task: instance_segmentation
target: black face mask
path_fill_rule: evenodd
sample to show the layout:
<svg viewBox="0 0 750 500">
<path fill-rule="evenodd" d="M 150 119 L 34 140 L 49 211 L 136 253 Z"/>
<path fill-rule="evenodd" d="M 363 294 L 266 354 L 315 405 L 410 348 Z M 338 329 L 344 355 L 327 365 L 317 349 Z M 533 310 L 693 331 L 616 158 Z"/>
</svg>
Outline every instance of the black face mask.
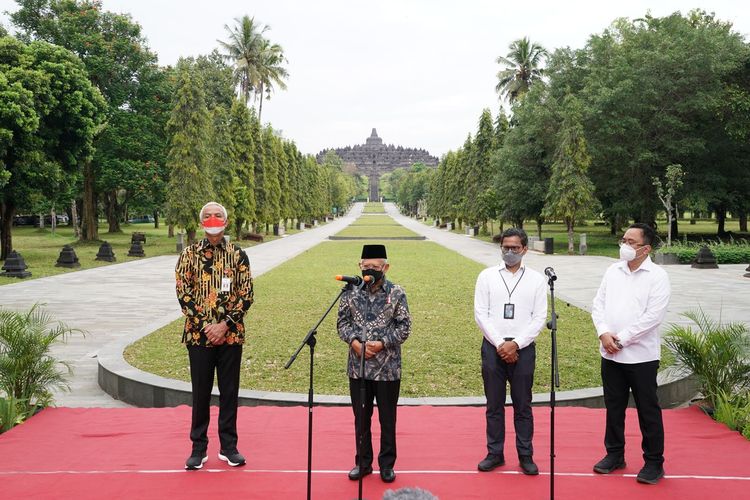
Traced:
<svg viewBox="0 0 750 500">
<path fill-rule="evenodd" d="M 368 269 L 362 271 L 362 276 L 371 276 L 372 280 L 371 284 L 377 283 L 380 280 L 384 277 L 384 272 L 381 270 Z"/>
</svg>

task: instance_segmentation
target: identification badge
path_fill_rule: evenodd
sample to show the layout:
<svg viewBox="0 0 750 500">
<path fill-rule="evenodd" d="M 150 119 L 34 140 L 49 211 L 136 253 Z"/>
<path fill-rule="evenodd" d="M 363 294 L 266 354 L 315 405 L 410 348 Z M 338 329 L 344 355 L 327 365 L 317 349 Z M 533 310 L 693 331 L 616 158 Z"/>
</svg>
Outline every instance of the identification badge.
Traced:
<svg viewBox="0 0 750 500">
<path fill-rule="evenodd" d="M 504 304 L 504 319 L 514 319 L 514 304 L 508 303 L 509 304 Z"/>
<path fill-rule="evenodd" d="M 221 288 L 221 292 L 230 292 L 231 290 L 231 278 L 225 277 L 223 279 L 222 277 Z"/>
</svg>

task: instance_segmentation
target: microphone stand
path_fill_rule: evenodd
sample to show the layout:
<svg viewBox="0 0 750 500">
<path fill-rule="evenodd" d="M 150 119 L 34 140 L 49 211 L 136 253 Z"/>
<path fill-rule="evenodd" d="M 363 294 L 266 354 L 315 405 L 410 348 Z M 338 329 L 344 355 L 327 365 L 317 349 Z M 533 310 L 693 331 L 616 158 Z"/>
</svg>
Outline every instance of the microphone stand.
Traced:
<svg viewBox="0 0 750 500">
<path fill-rule="evenodd" d="M 365 373 L 365 360 L 366 342 L 369 335 L 367 329 L 367 319 L 369 314 L 370 304 L 370 299 L 368 295 L 365 296 L 365 309 L 364 320 L 360 334 L 360 364 L 359 368 L 360 388 L 358 423 L 359 430 L 357 442 L 357 451 L 359 472 L 358 485 L 358 500 L 363 500 L 363 461 L 362 448 L 364 437 L 364 433 L 363 422 L 366 404 L 365 401 L 366 396 Z M 369 286 L 364 293 L 369 294 L 369 287 L 372 283 L 365 283 Z"/>
<path fill-rule="evenodd" d="M 557 326 L 557 316 L 555 310 L 554 285 L 554 281 L 556 277 L 552 276 L 548 281 L 551 298 L 551 319 L 547 322 L 547 326 L 551 333 L 551 372 L 550 405 L 551 414 L 550 423 L 550 499 L 554 500 L 554 469 L 555 455 L 554 450 L 555 440 L 554 435 L 555 407 L 556 403 L 555 396 L 555 388 L 560 386 L 558 365 L 557 342 L 556 338 Z"/>
<path fill-rule="evenodd" d="M 286 364 L 284 369 L 289 369 L 305 345 L 309 345 L 310 351 L 309 380 L 308 403 L 308 445 L 307 456 L 308 460 L 307 465 L 307 499 L 311 500 L 311 484 L 312 462 L 312 435 L 313 413 L 313 379 L 314 351 L 316 343 L 316 337 L 317 329 L 327 316 L 346 290 L 351 289 L 352 285 L 348 284 L 341 288 L 339 293 L 323 315 L 315 325 L 307 333 L 299 347 Z"/>
</svg>

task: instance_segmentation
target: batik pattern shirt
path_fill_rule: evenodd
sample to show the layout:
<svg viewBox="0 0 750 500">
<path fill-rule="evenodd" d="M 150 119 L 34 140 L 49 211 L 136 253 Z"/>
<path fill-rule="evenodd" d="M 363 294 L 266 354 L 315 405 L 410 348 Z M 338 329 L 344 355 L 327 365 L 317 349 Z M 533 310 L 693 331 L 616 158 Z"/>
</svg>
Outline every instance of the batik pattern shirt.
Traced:
<svg viewBox="0 0 750 500">
<path fill-rule="evenodd" d="M 243 320 L 245 314 L 253 302 L 253 283 L 247 254 L 238 246 L 223 240 L 215 247 L 206 238 L 185 248 L 179 258 L 176 268 L 176 293 L 183 313 L 186 317 L 182 342 L 187 345 L 213 347 L 203 330 L 205 326 L 222 321 L 227 322 L 226 344 L 243 344 L 245 331 Z M 221 291 L 223 282 L 226 291 Z"/>
<path fill-rule="evenodd" d="M 405 292 L 401 287 L 386 280 L 382 287 L 374 293 L 366 289 L 359 290 L 353 289 L 345 291 L 341 298 L 338 314 L 337 327 L 340 338 L 349 345 L 364 333 L 369 341 L 383 341 L 384 348 L 373 357 L 365 360 L 365 379 L 379 381 L 393 381 L 401 379 L 401 345 L 409 336 L 411 329 L 411 320 Z M 352 347 L 350 347 L 348 361 L 348 377 L 359 379 L 360 359 Z"/>
</svg>

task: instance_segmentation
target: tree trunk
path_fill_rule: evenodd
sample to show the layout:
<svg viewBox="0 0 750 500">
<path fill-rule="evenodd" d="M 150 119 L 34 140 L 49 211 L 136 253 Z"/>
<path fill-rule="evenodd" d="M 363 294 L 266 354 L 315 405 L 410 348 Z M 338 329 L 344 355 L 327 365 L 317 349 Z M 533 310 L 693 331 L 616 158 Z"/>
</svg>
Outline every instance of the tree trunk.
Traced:
<svg viewBox="0 0 750 500">
<path fill-rule="evenodd" d="M 83 197 L 82 220 L 82 229 L 81 240 L 86 241 L 93 241 L 98 240 L 98 222 L 97 195 L 94 188 L 94 179 L 93 166 L 90 161 L 85 163 L 84 168 L 84 188 Z"/>
<path fill-rule="evenodd" d="M 536 219 L 537 227 L 537 235 L 540 240 L 542 239 L 542 228 L 544 221 L 544 219 L 540 217 Z"/>
<path fill-rule="evenodd" d="M 258 121 L 262 129 L 262 123 L 261 118 L 262 114 L 263 96 L 263 86 L 261 83 L 260 88 L 260 99 L 259 104 Z"/>
<path fill-rule="evenodd" d="M 169 224 L 168 227 L 168 236 L 169 238 L 173 238 L 174 236 L 174 226 L 173 224 Z"/>
<path fill-rule="evenodd" d="M 670 226 L 671 232 L 671 241 L 679 240 L 678 220 L 678 216 L 679 212 L 675 207 L 672 211 L 672 218 Z"/>
<path fill-rule="evenodd" d="M 154 210 L 153 212 L 154 222 L 154 228 L 157 229 L 160 227 L 159 214 L 158 210 Z"/>
<path fill-rule="evenodd" d="M 717 233 L 720 237 L 726 234 L 725 228 L 726 216 L 726 210 L 723 205 L 716 208 L 716 216 L 718 224 Z"/>
<path fill-rule="evenodd" d="M 12 250 L 12 237 L 11 233 L 12 229 L 12 222 L 15 215 L 16 207 L 10 203 L 4 202 L 0 211 L 1 215 L 0 220 L 0 260 L 4 261 Z"/>
<path fill-rule="evenodd" d="M 742 232 L 748 232 L 747 216 L 747 212 L 744 210 L 739 210 L 738 212 L 739 224 L 739 231 Z"/>
<path fill-rule="evenodd" d="M 109 227 L 108 233 L 121 233 L 122 231 L 120 225 L 119 208 L 116 189 L 105 193 L 105 199 L 106 215 Z"/>
<path fill-rule="evenodd" d="M 568 242 L 568 255 L 575 255 L 574 228 L 574 223 L 572 219 L 566 221 L 567 228 Z"/>
<path fill-rule="evenodd" d="M 187 235 L 188 241 L 190 244 L 195 243 L 196 239 L 196 230 L 189 230 L 191 231 L 187 231 Z"/>
</svg>

